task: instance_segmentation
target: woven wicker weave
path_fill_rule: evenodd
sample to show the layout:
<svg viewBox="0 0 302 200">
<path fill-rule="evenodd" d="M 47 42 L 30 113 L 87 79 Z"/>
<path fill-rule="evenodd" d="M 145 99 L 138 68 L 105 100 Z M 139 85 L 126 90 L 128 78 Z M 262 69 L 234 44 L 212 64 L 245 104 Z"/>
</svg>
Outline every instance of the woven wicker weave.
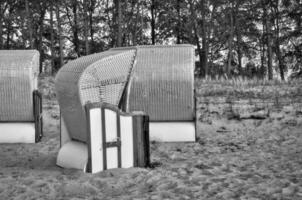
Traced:
<svg viewBox="0 0 302 200">
<path fill-rule="evenodd" d="M 117 105 L 119 102 L 133 64 L 135 50 L 129 50 L 127 51 L 109 51 L 80 58 L 70 62 L 60 69 L 56 78 L 56 90 L 62 114 L 68 130 L 72 138 L 81 141 L 86 141 L 87 137 L 86 132 L 87 128 L 84 108 L 83 106 L 88 102 L 105 102 Z"/>
<path fill-rule="evenodd" d="M 63 117 L 68 131 L 73 139 L 85 142 L 87 138 L 86 131 L 87 129 L 84 108 L 83 106 L 88 102 L 92 103 L 97 102 L 106 102 L 115 105 L 122 105 L 127 112 L 136 111 L 144 111 L 149 115 L 151 121 L 193 121 L 194 117 L 194 79 L 193 75 L 194 65 L 194 50 L 192 45 L 176 45 L 174 46 L 145 46 L 122 48 L 117 48 L 101 53 L 83 57 L 68 63 L 60 70 L 56 78 L 56 87 L 58 99 Z M 124 94 L 123 98 L 121 103 L 122 94 Z"/>
<path fill-rule="evenodd" d="M 35 50 L 0 50 L 0 117 L 0 121 L 34 121 L 33 108 L 33 92 L 37 87 L 37 79 L 39 67 L 39 52 Z"/>
<path fill-rule="evenodd" d="M 194 79 L 193 75 L 194 65 L 194 48 L 190 45 L 176 45 L 174 46 L 141 46 L 137 48 L 136 65 L 133 70 L 133 74 L 129 86 L 129 95 L 127 99 L 127 112 L 137 110 L 141 110 L 148 113 L 151 121 L 192 121 L 194 118 Z"/>
</svg>

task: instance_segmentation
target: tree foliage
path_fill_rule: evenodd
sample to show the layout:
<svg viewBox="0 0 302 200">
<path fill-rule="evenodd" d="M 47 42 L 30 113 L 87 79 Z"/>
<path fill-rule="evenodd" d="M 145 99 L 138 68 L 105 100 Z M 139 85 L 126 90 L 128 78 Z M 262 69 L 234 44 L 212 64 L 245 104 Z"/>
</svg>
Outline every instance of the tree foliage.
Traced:
<svg viewBox="0 0 302 200">
<path fill-rule="evenodd" d="M 179 44 L 186 43 L 193 44 L 196 48 L 197 63 L 196 68 L 196 73 L 201 76 L 237 76 L 278 78 L 284 79 L 288 73 L 293 77 L 302 76 L 302 2 L 298 0 L 155 0 L 53 0 L 46 1 L 42 0 L 5 0 L 0 2 L 0 49 L 27 49 L 34 48 L 40 51 L 41 57 L 41 70 L 50 63 L 52 71 L 56 71 L 65 63 L 72 59 L 89 54 L 106 50 L 112 47 L 122 46 L 160 44 Z"/>
</svg>

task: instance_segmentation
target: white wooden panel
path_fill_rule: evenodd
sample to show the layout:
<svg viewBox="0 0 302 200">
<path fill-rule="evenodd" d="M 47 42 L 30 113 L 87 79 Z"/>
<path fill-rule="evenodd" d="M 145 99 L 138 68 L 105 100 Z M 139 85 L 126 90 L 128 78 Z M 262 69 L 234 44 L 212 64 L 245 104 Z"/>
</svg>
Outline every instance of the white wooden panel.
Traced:
<svg viewBox="0 0 302 200">
<path fill-rule="evenodd" d="M 90 129 L 91 131 L 90 136 L 91 152 L 91 167 L 92 173 L 95 173 L 103 170 L 103 156 L 102 137 L 102 123 L 101 109 L 99 108 L 94 108 L 90 110 Z"/>
<path fill-rule="evenodd" d="M 117 147 L 109 147 L 111 148 L 107 148 L 106 152 L 107 160 L 107 169 L 119 168 L 118 167 L 118 151 Z"/>
<path fill-rule="evenodd" d="M 149 131 L 150 136 L 150 140 L 152 140 L 164 142 L 195 142 L 195 123 L 193 122 L 151 122 L 150 124 L 149 122 L 149 127 L 150 133 Z"/>
<path fill-rule="evenodd" d="M 106 137 L 106 142 L 109 142 L 116 141 L 117 137 L 117 113 L 111 110 L 107 109 L 105 109 L 105 119 Z"/>
<path fill-rule="evenodd" d="M 0 143 L 35 143 L 35 124 L 33 123 L 0 123 Z"/>
<path fill-rule="evenodd" d="M 133 126 L 132 122 L 133 118 L 130 116 L 120 116 L 121 137 L 121 166 L 122 168 L 126 168 L 133 167 L 134 160 L 133 151 Z"/>
</svg>

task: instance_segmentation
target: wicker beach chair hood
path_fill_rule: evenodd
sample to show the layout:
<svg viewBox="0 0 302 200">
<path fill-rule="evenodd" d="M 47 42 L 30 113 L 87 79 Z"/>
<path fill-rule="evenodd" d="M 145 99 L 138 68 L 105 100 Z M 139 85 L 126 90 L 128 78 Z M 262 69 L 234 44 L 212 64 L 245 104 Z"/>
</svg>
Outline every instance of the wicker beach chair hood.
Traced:
<svg viewBox="0 0 302 200">
<path fill-rule="evenodd" d="M 35 50 L 0 50 L 0 104 L 1 102 L 0 111 L 0 122 L 15 122 L 32 121 L 34 120 L 33 109 L 33 91 L 37 89 L 37 78 L 39 71 L 39 52 Z"/>
<path fill-rule="evenodd" d="M 104 102 L 120 106 L 125 112 L 138 111 L 144 111 L 149 115 L 151 121 L 192 121 L 194 118 L 194 79 L 193 75 L 194 57 L 194 48 L 190 45 L 176 45 L 174 46 L 143 46 L 124 48 L 117 48 L 104 52 L 83 57 L 70 62 L 61 68 L 56 77 L 56 90 L 61 111 L 63 118 L 69 133 L 73 139 L 85 142 L 87 139 L 87 128 L 84 107 L 85 103 Z"/>
</svg>

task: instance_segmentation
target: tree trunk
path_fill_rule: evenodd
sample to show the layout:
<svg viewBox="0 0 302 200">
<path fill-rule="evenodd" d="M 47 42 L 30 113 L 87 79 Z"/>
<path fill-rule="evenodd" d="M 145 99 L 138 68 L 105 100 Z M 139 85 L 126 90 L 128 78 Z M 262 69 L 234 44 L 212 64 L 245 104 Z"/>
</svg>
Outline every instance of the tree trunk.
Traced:
<svg viewBox="0 0 302 200">
<path fill-rule="evenodd" d="M 206 11 L 206 7 L 205 0 L 202 0 L 202 54 L 201 65 L 203 66 L 204 70 L 204 76 L 207 77 L 208 73 L 208 46 L 207 35 L 206 18 L 205 19 Z"/>
<path fill-rule="evenodd" d="M 0 4 L 0 49 L 3 49 L 3 19 L 4 15 L 3 12 L 4 14 L 2 4 Z"/>
<path fill-rule="evenodd" d="M 111 38 L 109 45 L 111 47 L 115 47 L 116 45 L 116 17 L 117 19 L 116 13 L 116 9 L 111 9 L 113 8 L 111 6 L 112 0 L 106 0 L 105 6 L 105 10 L 108 10 L 108 11 L 103 14 L 105 14 L 106 22 L 109 26 L 110 34 L 110 40 Z M 114 3 L 114 8 L 115 8 L 116 2 L 116 0 L 113 0 Z M 113 12 L 109 12 L 109 10 L 113 10 L 112 11 Z M 112 18 L 111 16 L 112 14 Z"/>
<path fill-rule="evenodd" d="M 281 80 L 284 80 L 285 79 L 284 74 L 284 66 L 283 59 L 281 54 L 280 45 L 279 38 L 277 38 L 276 45 L 276 54 L 278 59 L 278 63 L 279 69 Z"/>
<path fill-rule="evenodd" d="M 261 46 L 261 68 L 260 72 L 259 77 L 261 77 L 262 80 L 265 76 L 266 71 L 265 68 L 265 50 L 266 52 L 265 46 L 264 39 L 262 39 L 262 44 L 260 44 Z"/>
<path fill-rule="evenodd" d="M 266 27 L 267 43 L 267 53 L 268 61 L 267 59 L 268 71 L 268 79 L 271 80 L 273 79 L 272 61 L 272 41 L 271 36 L 272 38 L 271 31 L 270 19 L 269 17 L 266 12 L 267 12 L 265 8 L 265 16 L 268 16 L 268 18 L 266 20 Z"/>
<path fill-rule="evenodd" d="M 117 23 L 116 21 L 117 27 L 117 42 L 116 46 L 119 47 L 123 46 L 122 45 L 122 15 L 121 4 L 121 0 L 116 0 L 116 5 L 117 19 Z"/>
<path fill-rule="evenodd" d="M 78 33 L 78 12 L 77 14 L 78 8 L 78 4 L 77 0 L 72 0 L 73 3 L 72 4 L 73 20 L 73 42 L 75 47 L 74 49 L 78 57 L 80 57 L 80 47 Z"/>
<path fill-rule="evenodd" d="M 176 11 L 177 9 L 177 24 L 176 31 L 177 37 L 176 35 L 177 40 L 176 43 L 179 44 L 181 43 L 181 20 L 180 5 L 180 0 L 177 0 Z"/>
<path fill-rule="evenodd" d="M 90 30 L 91 44 L 94 44 L 94 36 L 93 21 L 93 15 L 95 6 L 95 2 L 94 0 L 90 0 L 89 15 L 89 22 Z"/>
<path fill-rule="evenodd" d="M 261 75 L 260 73 L 262 80 L 265 76 L 266 71 L 265 68 L 265 41 L 266 25 L 266 21 L 265 21 L 266 19 L 263 14 L 262 21 L 262 36 L 260 41 L 261 53 Z"/>
<path fill-rule="evenodd" d="M 43 45 L 43 41 L 44 25 L 44 20 L 46 12 L 46 8 L 44 4 L 43 6 L 43 2 L 41 2 L 40 7 L 40 11 L 39 26 L 40 30 L 39 31 L 39 37 L 38 50 L 40 53 L 39 71 L 41 74 L 42 70 L 42 65 L 44 57 L 43 48 L 42 50 Z"/>
<path fill-rule="evenodd" d="M 280 38 L 279 33 L 280 35 L 279 19 L 280 15 L 279 10 L 279 4 L 277 0 L 276 11 L 276 53 L 278 61 L 278 65 L 280 74 L 281 80 L 284 80 L 284 64 L 280 48 Z"/>
<path fill-rule="evenodd" d="M 53 16 L 53 1 L 51 1 L 50 6 L 50 29 L 51 27 L 50 36 L 51 36 L 50 45 L 51 61 L 51 66 L 50 73 L 53 74 L 54 64 L 54 27 L 53 23 L 54 25 Z"/>
<path fill-rule="evenodd" d="M 235 24 L 235 31 L 237 42 L 237 48 L 238 62 L 238 66 L 239 74 L 242 75 L 242 56 L 243 58 L 241 48 L 242 37 L 238 21 L 238 16 L 237 18 L 239 11 L 240 1 L 237 1 L 236 5 Z"/>
<path fill-rule="evenodd" d="M 88 32 L 88 18 L 89 16 L 87 14 L 88 8 L 87 1 L 83 1 L 84 19 L 84 31 L 85 47 L 85 54 L 88 55 L 89 55 L 89 47 Z"/>
<path fill-rule="evenodd" d="M 155 45 L 156 36 L 155 33 L 155 0 L 151 0 L 151 37 L 152 45 Z"/>
<path fill-rule="evenodd" d="M 196 14 L 194 8 L 195 6 L 192 0 L 190 2 L 189 0 L 190 6 L 191 17 L 193 32 L 193 34 L 197 48 L 197 50 L 199 57 L 200 63 L 199 61 L 199 66 L 195 66 L 199 69 L 197 71 L 199 76 L 202 75 L 202 61 L 203 55 L 199 40 L 197 24 L 196 19 Z"/>
<path fill-rule="evenodd" d="M 64 60 L 63 56 L 63 52 L 62 31 L 61 20 L 60 16 L 60 12 L 59 7 L 60 7 L 59 2 L 61 1 L 59 1 L 56 6 L 56 12 L 57 24 L 58 28 L 59 42 L 59 67 L 62 67 L 64 63 L 63 58 Z"/>
<path fill-rule="evenodd" d="M 28 0 L 25 0 L 25 7 L 27 19 L 27 24 L 29 36 L 29 40 L 30 48 L 32 49 L 34 48 L 33 41 L 33 37 L 32 22 L 31 15 L 29 7 L 29 3 Z"/>
<path fill-rule="evenodd" d="M 243 70 L 242 63 L 242 56 L 243 58 L 241 48 L 238 44 L 237 50 L 238 58 L 238 68 L 240 76 L 242 73 L 242 68 Z"/>
<path fill-rule="evenodd" d="M 12 36 L 10 36 L 12 29 L 12 25 L 11 21 L 13 20 L 11 20 L 12 16 L 11 15 L 13 11 L 13 9 L 11 6 L 9 9 L 9 19 L 7 20 L 6 27 L 6 31 L 7 29 L 6 34 L 6 49 L 10 49 L 10 37 Z"/>
<path fill-rule="evenodd" d="M 261 70 L 262 74 L 262 79 L 264 79 L 268 74 L 268 66 L 267 68 L 266 70 L 266 65 L 269 66 L 267 61 L 269 60 L 265 58 L 268 57 L 267 38 L 267 20 L 267 11 L 266 6 L 267 2 L 266 1 L 262 1 L 262 8 L 263 12 L 262 19 L 262 25 L 263 29 L 262 34 L 262 49 L 261 62 L 262 68 Z"/>
<path fill-rule="evenodd" d="M 5 13 L 7 9 L 9 4 L 6 1 L 5 5 L 4 3 L 0 4 L 0 49 L 4 49 L 4 42 L 3 38 L 4 34 L 3 32 L 4 24 L 3 26 L 4 20 L 4 13 Z"/>
<path fill-rule="evenodd" d="M 114 0 L 115 11 L 114 14 L 114 29 L 115 35 L 114 33 L 115 44 L 113 44 L 117 47 L 121 47 L 122 45 L 122 15 L 121 4 L 121 0 Z"/>
<path fill-rule="evenodd" d="M 26 34 L 25 34 L 27 31 L 26 18 L 20 18 L 20 27 L 22 42 L 22 46 L 25 50 L 26 49 L 27 43 L 27 39 L 28 39 Z"/>
<path fill-rule="evenodd" d="M 272 64 L 272 44 L 271 33 L 271 29 L 269 20 L 270 19 L 266 20 L 267 38 L 267 48 L 268 62 L 267 60 L 268 64 L 268 79 L 271 80 L 273 79 Z"/>
<path fill-rule="evenodd" d="M 216 11 L 216 5 L 214 4 L 212 4 L 212 9 L 210 13 L 209 26 L 209 28 L 207 30 L 208 34 L 207 38 L 207 42 L 208 60 L 208 74 L 206 75 L 214 75 L 212 74 L 213 60 L 213 49 L 210 45 L 209 41 L 214 33 L 214 14 Z"/>
<path fill-rule="evenodd" d="M 203 55 L 204 55 L 199 42 L 199 38 L 198 36 L 196 27 L 195 26 L 194 34 L 197 47 L 197 49 L 200 61 L 199 64 L 199 75 L 202 75 L 202 70 L 203 66 L 202 63 Z"/>
<path fill-rule="evenodd" d="M 233 45 L 234 31 L 233 14 L 233 3 L 231 3 L 230 18 L 230 24 L 229 33 L 228 48 L 229 52 L 228 50 L 228 57 L 227 68 L 226 73 L 229 78 L 231 76 L 232 62 L 232 57 Z"/>
<path fill-rule="evenodd" d="M 135 23 L 134 27 L 136 28 L 133 30 L 132 39 L 133 45 L 136 46 L 137 44 L 137 33 L 139 33 L 140 29 L 140 27 L 138 27 L 139 16 L 140 10 L 140 1 L 138 1 L 136 5 L 136 12 Z"/>
</svg>

